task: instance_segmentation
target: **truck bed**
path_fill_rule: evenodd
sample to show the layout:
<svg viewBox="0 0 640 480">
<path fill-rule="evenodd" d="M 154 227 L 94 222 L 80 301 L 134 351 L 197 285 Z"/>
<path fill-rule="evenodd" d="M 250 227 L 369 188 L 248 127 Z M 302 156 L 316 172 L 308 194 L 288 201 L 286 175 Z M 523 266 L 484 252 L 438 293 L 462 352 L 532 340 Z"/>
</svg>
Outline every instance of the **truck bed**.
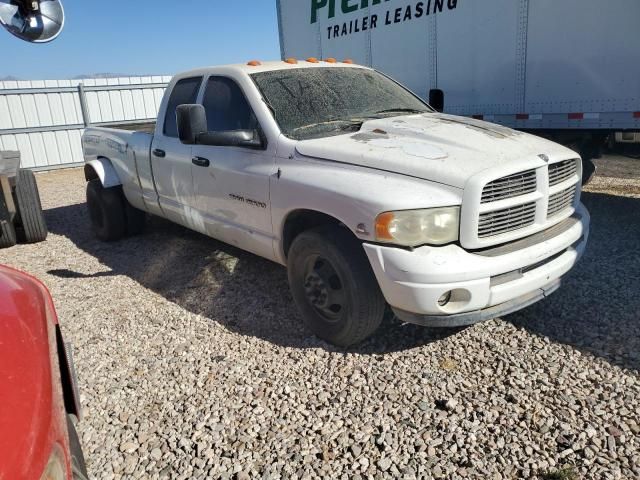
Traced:
<svg viewBox="0 0 640 480">
<path fill-rule="evenodd" d="M 111 129 L 124 130 L 135 132 L 142 132 L 152 134 L 154 133 L 156 125 L 156 121 L 152 120 L 147 121 L 130 122 L 126 122 L 116 123 L 116 122 L 104 124 L 95 124 L 91 126 L 99 126 L 109 128 Z"/>
</svg>

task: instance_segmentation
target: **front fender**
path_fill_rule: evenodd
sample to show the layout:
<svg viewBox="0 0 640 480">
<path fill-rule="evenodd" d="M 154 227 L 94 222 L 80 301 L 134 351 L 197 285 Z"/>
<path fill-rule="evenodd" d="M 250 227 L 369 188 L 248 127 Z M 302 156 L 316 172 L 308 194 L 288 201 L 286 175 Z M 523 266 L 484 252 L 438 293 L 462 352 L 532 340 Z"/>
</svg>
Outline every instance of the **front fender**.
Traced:
<svg viewBox="0 0 640 480">
<path fill-rule="evenodd" d="M 84 169 L 85 173 L 85 179 L 88 181 L 96 179 L 100 180 L 103 187 L 108 188 L 123 185 L 111 161 L 104 157 L 99 157 L 99 158 L 86 162 Z"/>
<path fill-rule="evenodd" d="M 340 221 L 358 238 L 363 241 L 370 241 L 374 239 L 376 217 L 383 212 L 390 211 L 409 210 L 460 205 L 462 191 L 456 188 L 417 178 L 371 169 L 303 157 L 295 157 L 291 159 L 277 159 L 281 177 L 272 176 L 270 194 L 273 228 L 280 246 L 279 251 L 283 250 L 284 227 L 291 213 L 297 210 L 306 210 L 326 215 Z"/>
</svg>

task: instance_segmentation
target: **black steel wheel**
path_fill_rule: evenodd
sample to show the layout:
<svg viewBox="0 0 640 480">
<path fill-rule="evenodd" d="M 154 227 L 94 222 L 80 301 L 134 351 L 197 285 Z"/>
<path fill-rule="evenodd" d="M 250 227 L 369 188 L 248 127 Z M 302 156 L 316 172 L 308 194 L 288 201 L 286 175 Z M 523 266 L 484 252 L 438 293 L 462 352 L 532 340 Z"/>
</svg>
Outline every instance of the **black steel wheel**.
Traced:
<svg viewBox="0 0 640 480">
<path fill-rule="evenodd" d="M 318 315 L 322 316 L 327 322 L 338 322 L 341 314 L 347 306 L 346 304 L 347 300 L 343 281 L 330 260 L 320 255 L 309 255 L 305 264 L 304 287 L 308 302 L 312 305 Z"/>
<path fill-rule="evenodd" d="M 288 253 L 288 272 L 290 287 L 295 301 L 301 312 L 305 324 L 319 337 L 337 346 L 349 346 L 360 342 L 367 338 L 379 327 L 383 317 L 386 304 L 360 242 L 347 229 L 336 226 L 325 226 L 303 232 L 295 238 Z"/>
</svg>

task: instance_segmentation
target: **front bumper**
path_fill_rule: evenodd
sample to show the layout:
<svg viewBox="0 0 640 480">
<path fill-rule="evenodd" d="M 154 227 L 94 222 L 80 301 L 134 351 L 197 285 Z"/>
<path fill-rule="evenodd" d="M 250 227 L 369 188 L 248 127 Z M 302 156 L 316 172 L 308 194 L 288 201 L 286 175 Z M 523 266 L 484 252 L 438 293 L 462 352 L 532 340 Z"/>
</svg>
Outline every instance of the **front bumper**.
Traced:
<svg viewBox="0 0 640 480">
<path fill-rule="evenodd" d="M 469 252 L 456 245 L 437 247 L 426 246 L 411 250 L 365 243 L 364 248 L 385 298 L 400 319 L 407 322 L 430 326 L 453 326 L 466 325 L 514 312 L 543 298 L 558 288 L 561 279 L 577 262 L 584 252 L 588 238 L 590 219 L 585 207 L 580 203 L 573 216 L 557 225 L 536 235 L 498 247 L 476 252 Z M 452 292 L 449 302 L 441 306 L 438 300 L 448 292 Z"/>
</svg>

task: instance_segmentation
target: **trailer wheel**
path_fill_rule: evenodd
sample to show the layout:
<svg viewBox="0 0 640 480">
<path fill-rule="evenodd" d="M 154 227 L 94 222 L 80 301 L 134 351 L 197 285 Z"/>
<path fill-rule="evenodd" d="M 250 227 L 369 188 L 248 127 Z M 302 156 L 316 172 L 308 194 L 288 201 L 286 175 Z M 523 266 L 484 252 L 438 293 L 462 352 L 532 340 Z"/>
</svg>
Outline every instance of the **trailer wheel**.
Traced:
<svg viewBox="0 0 640 480">
<path fill-rule="evenodd" d="M 0 249 L 4 248 L 8 248 L 16 245 L 17 241 L 15 227 L 11 222 L 7 221 L 0 221 Z"/>
<path fill-rule="evenodd" d="M 126 235 L 127 223 L 122 193 L 118 187 L 104 188 L 99 179 L 95 179 L 88 182 L 86 194 L 87 196 L 87 205 L 93 230 L 98 239 L 105 241 L 113 241 L 121 239 Z"/>
<path fill-rule="evenodd" d="M 303 232 L 294 239 L 288 254 L 288 275 L 292 295 L 301 312 L 306 325 L 318 336 L 333 344 L 345 347 L 361 342 L 375 332 L 382 321 L 386 304 L 368 260 L 360 243 L 345 229 L 333 226 L 317 228 Z"/>
<path fill-rule="evenodd" d="M 21 241 L 28 243 L 37 243 L 46 240 L 48 233 L 47 225 L 42 208 L 37 183 L 33 171 L 20 169 L 17 174 L 15 192 L 14 192 L 17 211 L 16 222 L 18 235 Z"/>
</svg>

